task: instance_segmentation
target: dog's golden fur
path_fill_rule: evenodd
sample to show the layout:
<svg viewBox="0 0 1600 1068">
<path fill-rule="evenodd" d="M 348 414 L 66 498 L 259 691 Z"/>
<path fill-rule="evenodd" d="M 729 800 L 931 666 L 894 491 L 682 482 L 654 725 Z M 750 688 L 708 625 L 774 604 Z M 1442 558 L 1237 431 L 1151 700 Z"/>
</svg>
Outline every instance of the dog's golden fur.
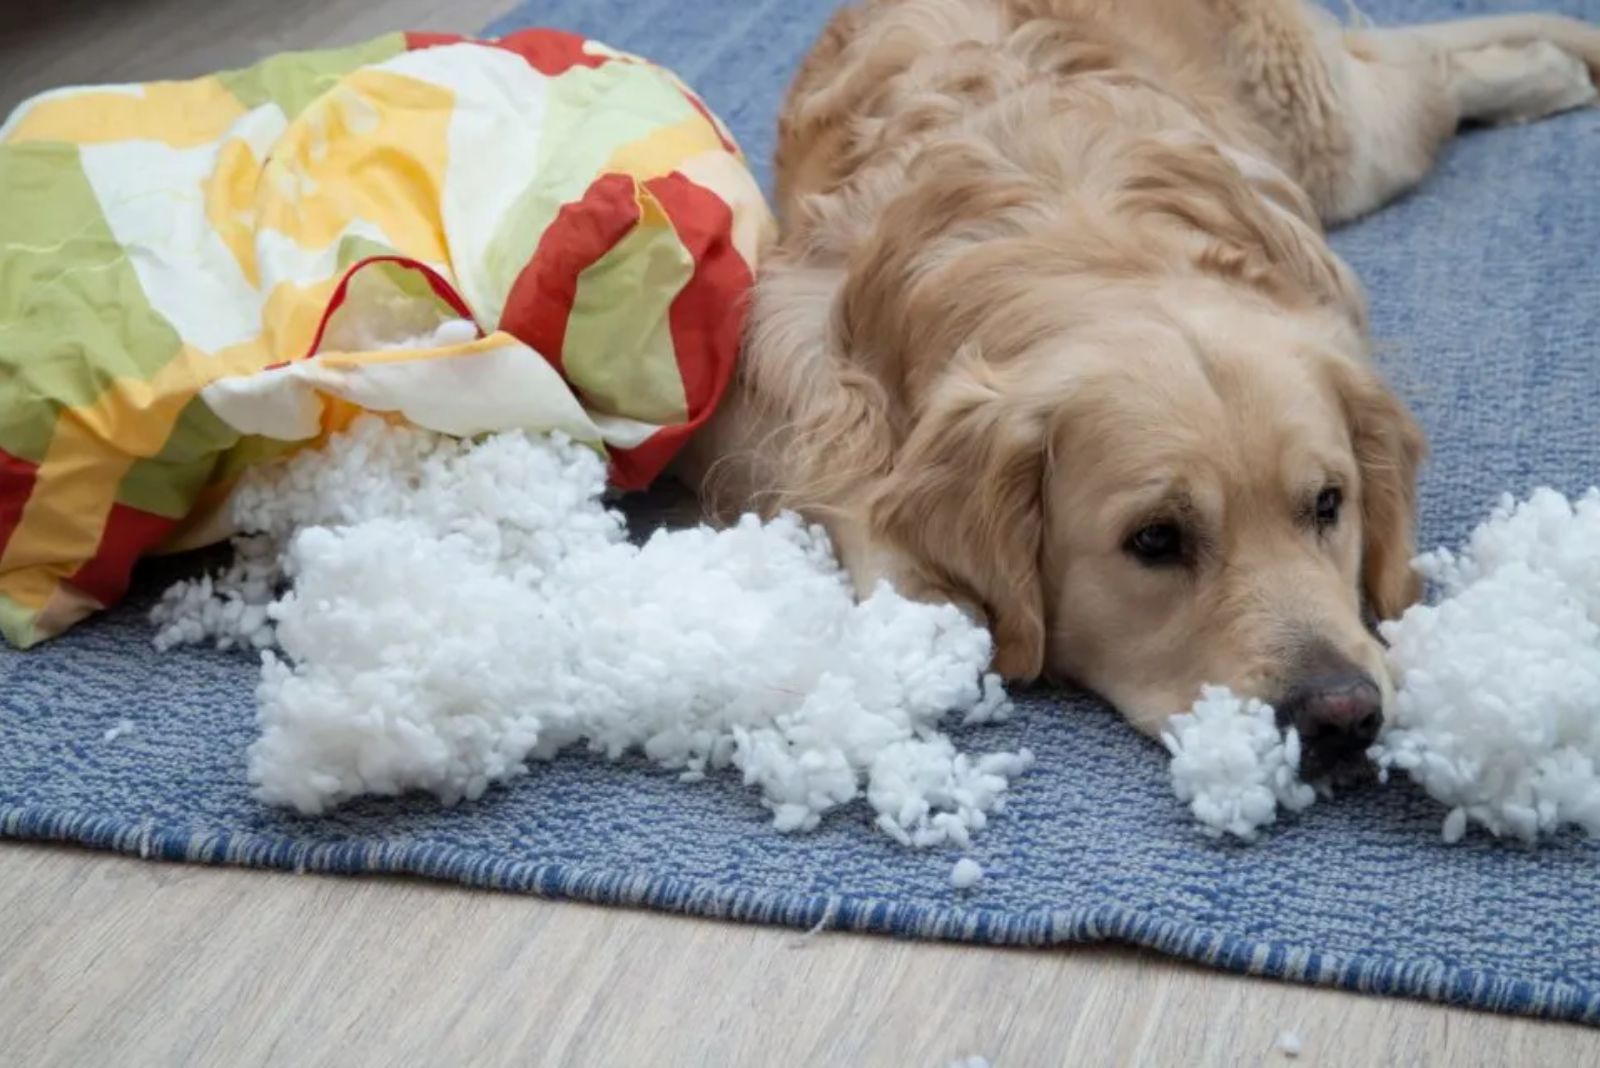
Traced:
<svg viewBox="0 0 1600 1068">
<path fill-rule="evenodd" d="M 1365 300 L 1353 274 L 1325 243 L 1321 226 L 1371 210 L 1417 181 L 1462 118 L 1524 118 L 1582 102 L 1600 35 L 1576 22 L 1528 17 L 1391 32 L 1348 33 L 1294 0 L 873 0 L 835 17 L 798 74 L 782 115 L 776 167 L 781 239 L 767 252 L 754 301 L 746 360 L 732 394 L 688 460 L 714 508 L 791 507 L 826 524 L 859 589 L 887 578 L 912 597 L 953 600 L 989 621 L 997 669 L 1013 679 L 1048 673 L 1097 688 L 1144 729 L 1156 729 L 1207 681 L 1272 698 L 1289 688 L 1314 650 L 1383 677 L 1381 652 L 1363 624 L 1362 601 L 1389 617 L 1413 601 L 1413 488 L 1424 441 L 1405 407 L 1369 368 Z M 1138 559 L 1136 549 L 1177 531 L 1174 553 Z"/>
</svg>

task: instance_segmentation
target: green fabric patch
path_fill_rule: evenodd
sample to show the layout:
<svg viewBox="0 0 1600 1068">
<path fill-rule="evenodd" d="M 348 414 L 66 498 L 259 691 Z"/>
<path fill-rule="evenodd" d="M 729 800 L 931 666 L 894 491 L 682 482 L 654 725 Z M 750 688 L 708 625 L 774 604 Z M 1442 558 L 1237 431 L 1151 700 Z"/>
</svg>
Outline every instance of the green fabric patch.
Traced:
<svg viewBox="0 0 1600 1068">
<path fill-rule="evenodd" d="M 391 262 L 376 264 L 364 269 L 359 277 L 374 275 L 381 277 L 399 295 L 438 303 L 439 299 L 423 272 Z M 348 235 L 341 239 L 337 255 L 337 261 L 340 272 L 347 271 L 356 264 L 369 258 L 400 255 L 393 247 L 359 235 Z"/>
<path fill-rule="evenodd" d="M 147 380 L 181 350 L 181 341 L 169 322 L 150 306 L 129 257 L 112 235 L 74 147 L 54 142 L 0 146 L 0 317 L 0 450 L 38 463 L 47 451 L 59 409 L 89 405 L 117 378 Z"/>
<path fill-rule="evenodd" d="M 337 49 L 281 53 L 250 67 L 217 75 L 219 79 L 247 110 L 274 102 L 291 121 L 345 76 L 361 67 L 382 62 L 406 51 L 405 34 L 395 33 L 353 46 Z"/>
<path fill-rule="evenodd" d="M 0 635 L 16 648 L 26 650 L 36 643 L 35 632 L 35 621 L 37 613 L 21 605 L 5 594 L 0 592 Z"/>
<path fill-rule="evenodd" d="M 670 329 L 670 306 L 695 270 L 694 260 L 672 229 L 645 220 L 580 274 L 563 344 L 563 370 L 589 406 L 613 414 L 650 423 L 669 424 L 686 420 L 687 402 Z M 630 309 L 626 315 L 617 314 L 618 307 Z"/>
<path fill-rule="evenodd" d="M 240 478 L 250 469 L 280 459 L 298 449 L 305 447 L 306 442 L 286 441 L 254 435 L 249 435 L 239 439 L 237 444 L 223 456 L 212 472 L 212 482 L 218 484 L 229 484 Z"/>
<path fill-rule="evenodd" d="M 186 517 L 222 459 L 222 453 L 237 444 L 241 436 L 214 414 L 201 397 L 195 396 L 183 409 L 161 451 L 155 456 L 138 460 L 129 468 L 119 485 L 116 501 L 148 513 L 179 519 Z"/>
</svg>

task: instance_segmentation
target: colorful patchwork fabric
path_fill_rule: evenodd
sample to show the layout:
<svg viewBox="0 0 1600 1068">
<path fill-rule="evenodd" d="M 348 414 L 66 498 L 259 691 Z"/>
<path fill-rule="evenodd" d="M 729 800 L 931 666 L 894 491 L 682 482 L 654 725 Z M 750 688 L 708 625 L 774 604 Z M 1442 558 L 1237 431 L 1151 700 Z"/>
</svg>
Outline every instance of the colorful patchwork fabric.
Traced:
<svg viewBox="0 0 1600 1068">
<path fill-rule="evenodd" d="M 535 29 L 492 42 L 400 33 L 345 50 L 278 56 L 246 70 L 185 82 L 60 90 L 24 103 L 0 129 L 0 633 L 26 648 L 121 598 L 139 556 L 200 544 L 224 534 L 220 506 L 242 469 L 322 436 L 369 409 L 458 436 L 513 428 L 558 429 L 607 449 L 616 484 L 644 487 L 715 407 L 732 375 L 757 254 L 772 225 L 760 192 L 726 130 L 669 71 L 569 34 Z"/>
</svg>

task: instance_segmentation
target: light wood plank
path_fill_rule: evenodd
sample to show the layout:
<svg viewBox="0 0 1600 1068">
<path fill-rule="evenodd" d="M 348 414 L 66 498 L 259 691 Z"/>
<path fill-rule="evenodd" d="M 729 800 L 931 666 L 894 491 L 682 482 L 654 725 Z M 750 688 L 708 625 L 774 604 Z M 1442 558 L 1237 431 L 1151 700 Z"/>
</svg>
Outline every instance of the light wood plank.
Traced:
<svg viewBox="0 0 1600 1068">
<path fill-rule="evenodd" d="M 254 0 L 0 0 L 0 116 L 36 92 L 65 85 L 126 82 L 192 77 L 245 65 L 273 52 L 351 44 L 397 30 L 431 30 L 472 33 L 517 5 L 511 0 Z"/>
<path fill-rule="evenodd" d="M 1222 975 L 1145 954 L 1105 947 L 1005 950 L 827 933 L 804 939 L 798 933 L 387 879 L 355 879 L 165 865 L 59 847 L 0 846 L 0 1046 L 14 1064 L 216 1064 L 823 1065 L 944 1065 L 957 1056 L 984 1055 L 996 1065 L 1095 1064 L 1275 1065 L 1288 1061 L 1274 1046 L 1280 1030 L 1293 1029 L 1305 1045 L 1297 1064 L 1576 1065 L 1600 1062 L 1600 1034 L 1592 1030 Z"/>
</svg>

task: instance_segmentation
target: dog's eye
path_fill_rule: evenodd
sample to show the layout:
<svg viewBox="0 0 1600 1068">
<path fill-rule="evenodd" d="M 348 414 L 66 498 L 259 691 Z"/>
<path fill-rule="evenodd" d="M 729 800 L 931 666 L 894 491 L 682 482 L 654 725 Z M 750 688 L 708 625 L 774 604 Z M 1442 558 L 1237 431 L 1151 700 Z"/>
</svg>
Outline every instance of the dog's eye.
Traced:
<svg viewBox="0 0 1600 1068">
<path fill-rule="evenodd" d="M 1154 523 L 1139 529 L 1129 538 L 1124 547 L 1127 552 L 1144 564 L 1153 566 L 1177 563 L 1184 557 L 1184 543 L 1181 529 L 1174 523 Z"/>
<path fill-rule="evenodd" d="M 1321 529 L 1330 528 L 1337 523 L 1343 500 L 1341 489 L 1331 486 L 1323 489 L 1316 499 L 1314 514 L 1316 525 Z"/>
</svg>

